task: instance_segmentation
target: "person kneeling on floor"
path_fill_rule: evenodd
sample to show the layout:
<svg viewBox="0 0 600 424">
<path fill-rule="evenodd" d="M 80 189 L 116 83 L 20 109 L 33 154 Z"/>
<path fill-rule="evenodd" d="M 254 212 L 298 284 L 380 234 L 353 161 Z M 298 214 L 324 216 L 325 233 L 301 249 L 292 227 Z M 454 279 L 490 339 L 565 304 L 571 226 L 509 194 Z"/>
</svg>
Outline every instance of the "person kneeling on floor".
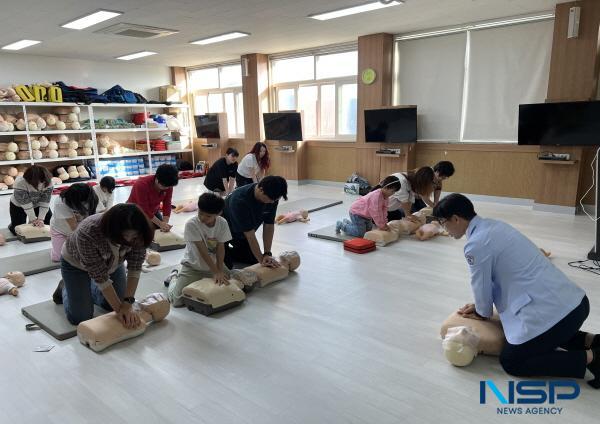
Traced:
<svg viewBox="0 0 600 424">
<path fill-rule="evenodd" d="M 234 262 L 252 265 L 260 262 L 263 266 L 279 267 L 279 263 L 272 257 L 271 250 L 274 233 L 274 225 L 278 203 L 281 197 L 287 201 L 287 181 L 281 176 L 267 176 L 258 183 L 249 184 L 235 189 L 225 200 L 224 216 L 228 223 L 232 234 L 232 240 L 225 247 L 225 263 L 231 270 Z M 263 241 L 264 253 L 262 252 L 255 233 L 262 224 L 263 226 Z"/>
<path fill-rule="evenodd" d="M 550 377 L 583 378 L 587 367 L 596 377 L 589 384 L 600 389 L 600 335 L 579 331 L 589 314 L 590 306 L 586 293 L 571 281 L 542 254 L 535 244 L 513 227 L 503 222 L 479 217 L 469 199 L 461 194 L 454 193 L 443 198 L 432 212 L 452 237 L 459 239 L 466 234 L 467 240 L 464 251 L 471 275 L 471 283 L 475 303 L 465 305 L 457 311 L 464 317 L 482 320 L 490 319 L 494 305 L 498 311 L 507 341 L 500 355 L 500 363 L 507 373 L 520 377 Z"/>
<path fill-rule="evenodd" d="M 153 240 L 154 229 L 144 213 L 136 204 L 118 204 L 101 214 L 96 214 L 84 219 L 67 239 L 62 249 L 61 268 L 62 279 L 53 295 L 54 303 L 63 304 L 67 318 L 74 325 L 92 318 L 95 304 L 109 311 L 116 311 L 119 319 L 126 328 L 136 328 L 140 323 L 140 316 L 131 308 L 135 301 L 135 295 L 147 249 Z M 127 272 L 124 265 L 127 261 Z"/>
<path fill-rule="evenodd" d="M 378 228 L 383 231 L 388 231 L 389 229 L 387 225 L 388 221 L 387 215 L 388 207 L 388 199 L 401 188 L 401 184 L 399 180 L 396 176 L 388 176 L 368 194 L 359 198 L 352 204 L 349 212 L 350 220 L 337 221 L 335 230 L 338 234 L 343 231 L 347 235 L 355 237 L 363 237 L 367 231 L 372 230 L 373 224 L 373 220 Z"/>
<path fill-rule="evenodd" d="M 87 217 L 95 214 L 98 203 L 98 198 L 93 188 L 84 183 L 75 183 L 60 193 L 54 204 L 53 213 L 50 223 L 50 230 L 52 247 L 50 255 L 53 262 L 59 262 L 61 257 L 62 248 L 68 236 L 73 233 L 81 221 Z"/>
<path fill-rule="evenodd" d="M 229 271 L 224 265 L 225 249 L 224 244 L 231 240 L 231 234 L 226 220 L 220 216 L 224 208 L 225 202 L 221 197 L 212 192 L 206 192 L 198 198 L 198 214 L 186 222 L 184 233 L 186 247 L 180 270 L 174 270 L 165 282 L 168 287 L 168 299 L 176 307 L 183 306 L 182 292 L 185 287 L 194 282 L 206 278 L 214 278 L 216 285 L 230 284 L 227 278 Z"/>
</svg>

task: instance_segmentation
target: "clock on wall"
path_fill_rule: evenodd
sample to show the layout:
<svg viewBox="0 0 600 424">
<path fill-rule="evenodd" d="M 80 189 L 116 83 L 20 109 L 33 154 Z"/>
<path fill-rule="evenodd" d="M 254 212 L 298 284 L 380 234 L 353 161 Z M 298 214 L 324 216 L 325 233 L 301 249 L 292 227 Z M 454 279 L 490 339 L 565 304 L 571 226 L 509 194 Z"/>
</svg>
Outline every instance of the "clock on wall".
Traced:
<svg viewBox="0 0 600 424">
<path fill-rule="evenodd" d="M 363 83 L 368 85 L 372 84 L 375 80 L 376 78 L 376 74 L 375 70 L 371 68 L 368 68 L 362 71 L 361 78 Z"/>
</svg>

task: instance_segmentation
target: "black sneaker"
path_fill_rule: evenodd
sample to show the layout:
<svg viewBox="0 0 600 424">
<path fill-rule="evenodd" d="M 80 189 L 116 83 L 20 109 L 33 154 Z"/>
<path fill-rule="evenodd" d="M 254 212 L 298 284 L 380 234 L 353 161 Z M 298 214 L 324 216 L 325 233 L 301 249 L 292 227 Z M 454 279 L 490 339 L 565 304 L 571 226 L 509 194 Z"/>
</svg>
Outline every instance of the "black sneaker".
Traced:
<svg viewBox="0 0 600 424">
<path fill-rule="evenodd" d="M 173 269 L 167 278 L 163 281 L 164 285 L 164 286 L 168 288 L 172 279 L 177 278 L 178 276 L 178 271 L 177 269 Z"/>
<path fill-rule="evenodd" d="M 58 305 L 63 304 L 63 295 L 62 293 L 64 285 L 64 281 L 61 279 L 59 283 L 52 296 L 54 303 Z"/>
<path fill-rule="evenodd" d="M 600 348 L 592 348 L 593 356 L 593 360 L 587 366 L 588 370 L 594 375 L 594 379 L 587 382 L 592 387 L 596 389 L 600 389 Z"/>
</svg>

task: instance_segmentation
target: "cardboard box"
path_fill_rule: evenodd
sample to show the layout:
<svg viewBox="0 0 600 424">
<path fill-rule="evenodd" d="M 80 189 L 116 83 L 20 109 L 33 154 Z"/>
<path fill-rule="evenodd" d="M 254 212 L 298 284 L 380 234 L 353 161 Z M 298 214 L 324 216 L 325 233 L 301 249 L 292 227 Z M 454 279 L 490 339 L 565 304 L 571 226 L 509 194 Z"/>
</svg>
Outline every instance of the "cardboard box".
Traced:
<svg viewBox="0 0 600 424">
<path fill-rule="evenodd" d="M 159 87 L 159 101 L 164 102 L 181 102 L 181 96 L 179 90 L 176 86 L 172 85 L 167 85 Z"/>
</svg>

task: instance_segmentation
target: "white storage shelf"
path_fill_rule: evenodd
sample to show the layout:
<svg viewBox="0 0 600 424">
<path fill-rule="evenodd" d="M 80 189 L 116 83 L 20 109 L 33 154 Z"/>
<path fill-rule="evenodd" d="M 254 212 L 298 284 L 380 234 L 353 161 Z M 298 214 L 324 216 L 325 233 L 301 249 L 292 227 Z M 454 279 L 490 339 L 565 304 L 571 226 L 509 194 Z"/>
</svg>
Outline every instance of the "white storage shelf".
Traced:
<svg viewBox="0 0 600 424">
<path fill-rule="evenodd" d="M 59 162 L 66 161 L 70 161 L 87 160 L 96 158 L 93 155 L 89 156 L 79 156 L 71 158 L 67 157 L 50 158 L 46 158 L 35 160 L 33 160 L 33 162 L 38 163 Z"/>
<path fill-rule="evenodd" d="M 93 123 L 95 119 L 106 118 L 107 109 L 123 109 L 134 112 L 155 113 L 162 109 L 179 109 L 178 117 L 182 126 L 179 130 L 171 130 L 165 127 L 157 128 L 148 128 L 144 126 L 140 128 L 106 129 L 95 128 L 92 123 L 92 129 L 70 130 L 53 130 L 0 132 L 0 137 L 26 135 L 30 144 L 31 136 L 59 134 L 88 134 L 92 140 L 94 155 L 88 156 L 79 156 L 74 158 L 62 157 L 53 159 L 45 158 L 37 160 L 33 159 L 8 161 L 0 161 L 0 166 L 10 166 L 22 164 L 29 164 L 55 162 L 63 162 L 85 160 L 94 160 L 97 170 L 100 160 L 115 159 L 133 156 L 148 156 L 150 169 L 156 168 L 152 163 L 154 155 L 163 155 L 187 153 L 193 153 L 192 148 L 175 150 L 157 151 L 143 151 L 131 153 L 124 153 L 117 155 L 98 155 L 97 135 L 105 133 L 143 133 L 141 140 L 145 139 L 148 144 L 152 138 L 162 133 L 175 133 L 185 138 L 190 129 L 190 111 L 188 105 L 180 104 L 107 104 L 95 103 L 88 105 L 74 103 L 0 102 L 0 111 L 6 110 L 2 107 L 10 107 L 12 112 L 18 107 L 26 112 L 41 113 L 39 108 L 45 108 L 49 113 L 53 107 L 80 107 L 81 113 Z M 9 142 L 13 140 L 0 138 L 0 142 Z M 124 110 L 117 113 L 125 113 Z"/>
</svg>

